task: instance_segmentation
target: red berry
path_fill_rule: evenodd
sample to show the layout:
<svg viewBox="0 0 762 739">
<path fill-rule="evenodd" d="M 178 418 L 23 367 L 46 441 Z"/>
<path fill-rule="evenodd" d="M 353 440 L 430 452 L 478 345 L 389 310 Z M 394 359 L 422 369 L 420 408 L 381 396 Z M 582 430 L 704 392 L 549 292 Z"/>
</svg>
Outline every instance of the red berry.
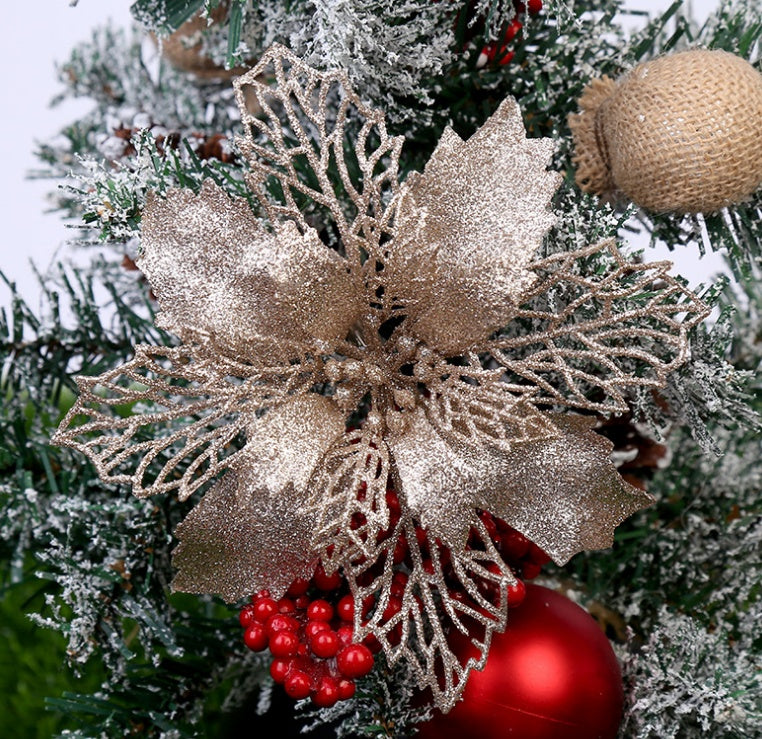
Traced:
<svg viewBox="0 0 762 739">
<path fill-rule="evenodd" d="M 273 615 L 278 612 L 276 601 L 268 597 L 260 597 L 252 604 L 253 614 L 253 618 L 260 623 L 264 623 Z"/>
<path fill-rule="evenodd" d="M 404 536 L 400 536 L 397 541 L 393 553 L 393 563 L 397 565 L 401 564 L 404 560 L 408 552 L 407 542 Z"/>
<path fill-rule="evenodd" d="M 272 636 L 269 642 L 269 648 L 274 657 L 290 657 L 296 655 L 299 642 L 298 636 L 294 633 L 290 631 L 283 630 Z"/>
<path fill-rule="evenodd" d="M 426 531 L 420 527 L 416 526 L 415 531 L 416 540 L 418 545 L 422 552 L 426 552 L 428 549 L 428 540 Z"/>
<path fill-rule="evenodd" d="M 297 647 L 297 657 L 309 657 L 309 647 L 305 644 L 300 642 Z"/>
<path fill-rule="evenodd" d="M 339 691 L 337 682 L 333 677 L 325 676 L 321 678 L 316 691 L 312 696 L 313 703 L 319 707 L 324 708 L 333 706 L 339 699 Z"/>
<path fill-rule="evenodd" d="M 252 603 L 256 602 L 258 599 L 265 598 L 270 598 L 270 591 L 266 589 L 262 589 L 253 595 L 251 599 Z"/>
<path fill-rule="evenodd" d="M 276 683 L 281 684 L 284 682 L 287 677 L 291 667 L 291 660 L 282 658 L 278 658 L 273 660 L 270 666 L 270 672 L 271 676 Z"/>
<path fill-rule="evenodd" d="M 401 513 L 401 507 L 396 492 L 392 490 L 387 490 L 385 495 L 385 499 L 387 507 L 391 516 L 395 516 L 399 517 Z"/>
<path fill-rule="evenodd" d="M 372 669 L 374 665 L 374 658 L 369 648 L 361 644 L 353 644 L 346 647 L 338 654 L 337 661 L 337 666 L 343 677 L 352 679 L 362 677 L 368 674 Z"/>
<path fill-rule="evenodd" d="M 251 604 L 246 606 L 240 611 L 239 616 L 239 621 L 241 626 L 245 628 L 249 626 L 255 619 L 254 607 Z"/>
<path fill-rule="evenodd" d="M 486 511 L 482 511 L 479 516 L 483 523 L 485 527 L 490 538 L 494 540 L 497 536 L 498 532 L 497 526 L 493 517 L 490 513 Z"/>
<path fill-rule="evenodd" d="M 279 613 L 287 614 L 291 614 L 295 612 L 296 608 L 294 601 L 288 598 L 281 598 L 277 603 L 277 608 Z"/>
<path fill-rule="evenodd" d="M 356 688 L 354 681 L 342 678 L 338 682 L 338 691 L 340 700 L 347 700 L 354 695 Z"/>
<path fill-rule="evenodd" d="M 542 566 L 534 562 L 529 561 L 522 564 L 522 575 L 524 579 L 533 579 L 539 575 L 541 571 Z"/>
<path fill-rule="evenodd" d="M 392 596 L 388 599 L 387 605 L 383 613 L 382 618 L 383 621 L 388 621 L 401 610 L 403 603 L 401 598 Z"/>
<path fill-rule="evenodd" d="M 390 586 L 389 592 L 392 597 L 400 598 L 404 595 L 406 587 L 404 583 L 398 582 L 393 581 Z"/>
<path fill-rule="evenodd" d="M 331 575 L 328 575 L 321 564 L 318 565 L 312 579 L 314 583 L 320 590 L 327 591 L 331 591 L 340 587 L 343 583 L 343 579 L 338 570 Z"/>
<path fill-rule="evenodd" d="M 309 597 L 305 595 L 301 595 L 296 598 L 294 602 L 295 606 L 298 610 L 306 610 L 310 602 L 311 602 Z"/>
<path fill-rule="evenodd" d="M 510 608 L 514 608 L 520 605 L 524 600 L 526 593 L 526 589 L 522 580 L 517 579 L 515 584 L 508 586 L 507 591 L 507 606 Z"/>
<path fill-rule="evenodd" d="M 467 593 L 460 589 L 449 589 L 448 594 L 449 598 L 458 602 L 465 602 L 469 600 Z"/>
<path fill-rule="evenodd" d="M 337 614 L 342 621 L 348 622 L 352 622 L 354 617 L 354 599 L 352 595 L 345 595 L 338 603 L 336 609 Z"/>
<path fill-rule="evenodd" d="M 392 583 L 399 583 L 403 585 L 406 585 L 409 579 L 408 574 L 402 571 L 395 571 L 392 576 Z"/>
<path fill-rule="evenodd" d="M 320 599 L 312 601 L 312 602 L 307 609 L 307 615 L 310 620 L 329 621 L 333 618 L 333 608 L 327 601 Z"/>
<path fill-rule="evenodd" d="M 353 640 L 354 632 L 353 627 L 345 624 L 339 627 L 336 632 L 339 637 L 341 644 L 345 646 L 351 644 Z"/>
<path fill-rule="evenodd" d="M 531 15 L 536 15 L 542 10 L 543 6 L 542 0 L 527 0 L 527 6 L 528 10 Z"/>
<path fill-rule="evenodd" d="M 505 559 L 510 562 L 515 562 L 521 559 L 527 554 L 530 544 L 529 540 L 517 531 L 511 529 L 502 536 L 501 542 L 503 555 Z"/>
<path fill-rule="evenodd" d="M 357 512 L 355 512 L 352 516 L 350 524 L 350 530 L 356 531 L 361 528 L 367 524 L 367 520 L 364 514 Z M 333 588 L 331 588 L 325 588 L 329 590 Z"/>
<path fill-rule="evenodd" d="M 341 643 L 339 636 L 335 631 L 331 630 L 317 632 L 310 640 L 310 647 L 313 653 L 318 657 L 325 659 L 332 658 L 338 653 Z"/>
<path fill-rule="evenodd" d="M 306 593 L 310 584 L 308 580 L 301 578 L 296 578 L 291 584 L 286 592 L 287 597 L 296 598 Z"/>
<path fill-rule="evenodd" d="M 537 545 L 531 542 L 529 548 L 528 554 L 527 555 L 530 561 L 541 566 L 547 564 L 551 559 L 549 555 Z"/>
<path fill-rule="evenodd" d="M 305 698 L 309 696 L 311 691 L 311 681 L 309 675 L 300 670 L 294 670 L 288 676 L 283 683 L 285 691 L 291 698 L 297 700 Z"/>
<path fill-rule="evenodd" d="M 381 651 L 382 647 L 376 636 L 373 634 L 368 634 L 363 640 L 362 644 L 368 648 L 373 654 L 377 654 Z"/>
<path fill-rule="evenodd" d="M 268 634 L 271 637 L 282 631 L 296 632 L 299 628 L 300 624 L 296 619 L 288 615 L 276 613 L 267 620 L 265 627 Z"/>
<path fill-rule="evenodd" d="M 319 632 L 330 630 L 330 624 L 326 621 L 311 620 L 305 625 L 305 634 L 308 639 L 312 638 Z"/>
<path fill-rule="evenodd" d="M 505 34 L 504 39 L 507 43 L 508 42 L 512 41 L 521 30 L 523 26 L 520 21 L 516 18 L 515 18 L 508 27 Z"/>
<path fill-rule="evenodd" d="M 248 648 L 254 651 L 263 651 L 268 645 L 268 636 L 263 625 L 257 622 L 252 622 L 247 628 L 243 635 L 244 642 Z"/>
<path fill-rule="evenodd" d="M 375 606 L 376 600 L 375 595 L 368 595 L 363 599 L 362 604 L 362 608 L 361 613 L 363 618 L 366 618 L 371 610 Z"/>
</svg>

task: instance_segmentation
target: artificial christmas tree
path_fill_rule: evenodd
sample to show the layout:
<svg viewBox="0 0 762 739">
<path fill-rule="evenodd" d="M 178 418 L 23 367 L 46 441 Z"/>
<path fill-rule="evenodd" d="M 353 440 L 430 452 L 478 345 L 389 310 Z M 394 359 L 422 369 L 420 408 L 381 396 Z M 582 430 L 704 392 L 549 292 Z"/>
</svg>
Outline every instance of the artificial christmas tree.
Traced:
<svg viewBox="0 0 762 739">
<path fill-rule="evenodd" d="M 716 214 L 619 211 L 576 187 L 571 130 L 583 90 L 600 74 L 615 76 L 668 50 L 701 44 L 757 62 L 762 15 L 753 4 L 726 5 L 700 30 L 673 8 L 628 36 L 614 4 L 410 3 L 269 3 L 145 0 L 133 9 L 148 31 L 166 36 L 199 14 L 212 13 L 200 47 L 213 64 L 254 66 L 234 82 L 161 63 L 152 71 L 139 38 L 103 30 L 62 69 L 69 92 L 95 98 L 94 112 L 40 152 L 54 175 L 71 174 L 57 203 L 84 231 L 112 247 L 115 259 L 62 278 L 76 318 L 67 326 L 55 312 L 42 322 L 18 300 L 5 323 L 2 434 L 3 513 L 8 583 L 50 582 L 44 600 L 26 604 L 37 622 L 66 634 L 66 658 L 101 686 L 49 698 L 78 735 L 229 735 L 234 718 L 275 712 L 285 733 L 295 720 L 326 736 L 412 736 L 432 709 L 484 712 L 459 701 L 472 680 L 489 676 L 491 647 L 521 611 L 529 578 L 568 592 L 597 615 L 623 662 L 625 700 L 621 737 L 754 735 L 762 729 L 758 639 L 752 625 L 760 605 L 759 289 L 760 191 Z M 634 223 L 674 245 L 699 236 L 702 248 L 726 248 L 743 301 L 722 280 L 693 292 L 676 277 L 682 269 L 637 253 L 622 240 Z M 110 290 L 114 330 L 105 329 L 96 307 L 96 283 Z M 593 636 L 577 640 L 580 656 L 595 650 Z M 604 733 L 619 721 L 612 701 Z M 567 725 L 594 729 L 582 715 Z M 612 544 L 611 552 L 573 554 Z"/>
</svg>

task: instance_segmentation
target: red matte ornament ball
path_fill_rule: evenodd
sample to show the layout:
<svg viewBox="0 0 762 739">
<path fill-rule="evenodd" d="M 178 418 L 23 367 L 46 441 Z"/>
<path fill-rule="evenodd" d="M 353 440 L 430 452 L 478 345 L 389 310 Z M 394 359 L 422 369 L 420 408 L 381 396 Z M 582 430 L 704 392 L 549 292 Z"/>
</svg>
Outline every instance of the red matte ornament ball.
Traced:
<svg viewBox="0 0 762 739">
<path fill-rule="evenodd" d="M 595 621 L 586 611 L 555 591 L 529 584 L 523 604 L 509 613 L 508 626 L 504 633 L 494 635 L 485 670 L 471 672 L 461 701 L 446 715 L 436 711 L 434 719 L 420 727 L 420 739 L 461 739 L 465 736 L 493 739 L 512 737 L 519 739 L 615 739 L 622 716 L 623 692 L 620 667 L 609 642 Z M 478 653 L 469 638 L 458 633 L 451 636 L 451 645 L 462 662 Z"/>
</svg>

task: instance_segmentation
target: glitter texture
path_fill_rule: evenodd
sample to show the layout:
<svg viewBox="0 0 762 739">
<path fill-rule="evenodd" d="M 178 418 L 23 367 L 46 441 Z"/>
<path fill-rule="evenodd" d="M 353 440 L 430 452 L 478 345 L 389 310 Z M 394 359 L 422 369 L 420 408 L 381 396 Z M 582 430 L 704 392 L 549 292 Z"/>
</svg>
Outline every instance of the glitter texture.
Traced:
<svg viewBox="0 0 762 739">
<path fill-rule="evenodd" d="M 180 347 L 137 346 L 134 360 L 96 378 L 78 378 L 80 396 L 53 439 L 88 454 L 104 480 L 129 483 L 137 496 L 174 491 L 182 500 L 201 488 L 206 493 L 178 529 L 176 590 L 218 593 L 231 602 L 264 587 L 279 596 L 295 577 L 309 575 L 319 558 L 329 572 L 342 567 L 357 602 L 374 593 L 379 603 L 366 624 L 356 608 L 355 637 L 376 636 L 391 663 L 406 658 L 443 711 L 455 704 L 470 670 L 484 664 L 493 631 L 506 627 L 506 586 L 514 582 L 477 513 L 486 509 L 522 532 L 561 564 L 579 550 L 610 546 L 616 525 L 651 499 L 621 480 L 609 458 L 611 444 L 591 430 L 594 419 L 559 410 L 625 411 L 627 390 L 663 387 L 667 373 L 686 360 L 688 330 L 708 313 L 700 301 L 667 274 L 669 263 L 645 265 L 626 259 L 611 241 L 541 259 L 535 256 L 553 219 L 549 203 L 561 178 L 546 170 L 554 146 L 546 139 L 526 140 L 517 103 L 508 99 L 468 142 L 447 129 L 424 171 L 399 184 L 397 173 L 401 138 L 387 136 L 383 115 L 364 106 L 340 72 L 318 73 L 277 45 L 235 83 L 246 132 L 240 146 L 249 160 L 248 184 L 261 203 L 264 220 L 209 181 L 197 195 L 177 189 L 149 200 L 144 213 L 141 266 L 160 302 L 159 324 L 179 335 Z M 404 539 L 411 561 L 398 608 L 390 608 L 395 547 Z M 453 628 L 471 634 L 481 656 L 462 665 L 447 644 Z M 317 233 L 313 213 L 333 222 L 335 234 Z M 397 490 L 400 516 L 390 517 L 387 488 Z M 468 599 L 455 599 L 445 578 L 457 579 Z M 259 101 L 259 118 L 248 112 L 245 99 Z M 416 538 L 416 525 L 425 528 L 425 541 Z M 132 414 L 114 412 L 130 403 Z"/>
</svg>

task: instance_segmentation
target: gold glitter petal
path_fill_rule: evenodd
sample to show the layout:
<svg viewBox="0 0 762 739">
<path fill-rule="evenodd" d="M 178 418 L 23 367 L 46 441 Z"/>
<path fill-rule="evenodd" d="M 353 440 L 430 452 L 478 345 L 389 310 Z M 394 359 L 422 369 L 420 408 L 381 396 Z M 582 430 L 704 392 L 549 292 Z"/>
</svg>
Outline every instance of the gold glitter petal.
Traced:
<svg viewBox="0 0 762 739">
<path fill-rule="evenodd" d="M 314 393 L 291 400 L 272 410 L 254 424 L 250 432 L 251 439 L 235 467 L 204 498 L 178 527 L 177 535 L 181 542 L 175 551 L 173 561 L 179 571 L 174 583 L 175 589 L 198 593 L 214 592 L 231 602 L 266 587 L 278 598 L 294 579 L 308 573 L 319 553 L 311 547 L 317 520 L 316 514 L 303 505 L 314 468 L 336 437 L 344 433 L 343 419 L 329 399 Z"/>
<path fill-rule="evenodd" d="M 173 552 L 172 562 L 177 571 L 171 587 L 175 591 L 201 594 L 216 593 L 230 603 L 266 588 L 276 597 L 280 597 L 296 577 L 311 577 L 318 558 L 307 547 L 313 519 L 294 510 L 291 496 L 262 496 L 255 472 L 244 468 L 229 471 L 204 497 L 177 528 L 175 533 L 180 542 Z"/>
<path fill-rule="evenodd" d="M 585 550 L 609 548 L 613 543 L 613 531 L 626 517 L 654 503 L 651 496 L 625 482 L 619 475 L 609 457 L 613 447 L 610 441 L 590 430 L 595 423 L 594 419 L 576 415 L 548 414 L 561 434 L 558 439 L 517 444 L 504 460 L 507 473 L 492 489 L 482 488 L 478 505 L 505 521 L 539 546 L 558 564 L 563 564 L 575 554 Z"/>
<path fill-rule="evenodd" d="M 244 199 L 232 199 L 218 186 L 208 179 L 198 195 L 182 190 L 170 190 L 164 200 L 151 196 L 144 211 L 142 227 L 142 255 L 137 264 L 150 282 L 162 309 L 156 323 L 185 337 L 189 331 L 206 333 L 223 353 L 242 358 L 270 358 L 283 342 L 332 341 L 344 336 L 356 318 L 354 291 L 344 260 L 321 243 L 314 229 L 303 234 L 292 224 L 283 224 L 272 234 L 265 230 Z"/>
<path fill-rule="evenodd" d="M 458 354 L 503 325 L 511 318 L 513 309 L 535 278 L 527 266 L 555 219 L 549 209 L 550 201 L 561 180 L 558 174 L 546 171 L 555 145 L 550 139 L 527 140 L 517 102 L 509 98 L 467 142 L 447 128 L 423 173 L 410 175 L 399 196 L 395 220 L 395 236 L 388 259 L 388 290 L 405 305 L 412 327 L 407 330 L 444 354 Z"/>
<path fill-rule="evenodd" d="M 467 541 L 476 501 L 508 473 L 505 457 L 492 447 L 451 443 L 437 432 L 428 419 L 423 409 L 419 407 L 408 422 L 404 432 L 391 438 L 389 444 L 393 458 L 393 468 L 398 478 L 398 487 L 413 515 L 425 529 L 441 539 L 447 546 L 456 551 L 462 551 Z"/>
</svg>

